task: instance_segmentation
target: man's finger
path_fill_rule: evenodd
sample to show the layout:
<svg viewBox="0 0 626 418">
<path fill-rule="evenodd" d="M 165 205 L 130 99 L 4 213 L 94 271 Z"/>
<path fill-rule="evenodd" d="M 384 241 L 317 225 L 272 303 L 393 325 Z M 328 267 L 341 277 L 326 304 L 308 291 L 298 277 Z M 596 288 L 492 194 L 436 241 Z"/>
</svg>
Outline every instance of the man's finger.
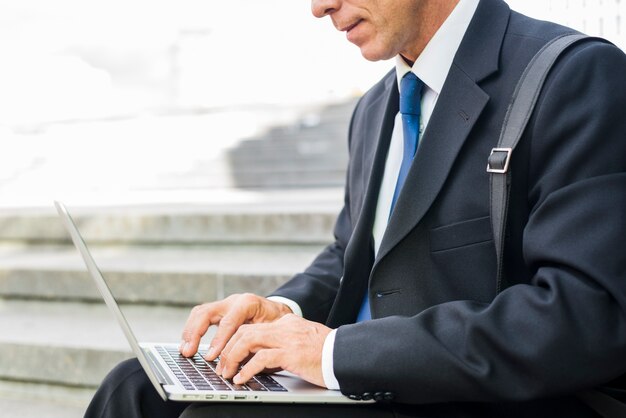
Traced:
<svg viewBox="0 0 626 418">
<path fill-rule="evenodd" d="M 237 331 L 239 327 L 254 316 L 254 306 L 248 303 L 241 303 L 232 307 L 224 317 L 219 322 L 217 331 L 211 342 L 209 350 L 204 358 L 208 361 L 213 361 L 218 357 L 226 345 Z"/>
<path fill-rule="evenodd" d="M 250 357 L 249 356 L 263 349 L 268 349 L 285 348 L 295 341 L 301 338 L 296 331 L 300 331 L 299 326 L 300 322 L 305 320 L 292 314 L 284 315 L 280 320 L 271 323 L 253 324 L 245 325 L 241 326 L 231 338 L 222 351 L 222 356 L 216 372 L 229 379 L 236 374 L 240 364 Z"/>
<path fill-rule="evenodd" d="M 257 324 L 242 325 L 231 338 L 222 351 L 222 355 L 218 369 L 218 373 L 222 374 L 225 378 L 230 378 L 235 375 L 240 364 L 248 359 L 250 355 L 255 353 L 262 349 L 271 349 L 285 347 L 285 328 L 277 323 L 263 323 Z"/>
<path fill-rule="evenodd" d="M 221 318 L 220 311 L 220 303 L 211 303 L 197 306 L 193 308 L 184 327 L 180 349 L 181 354 L 187 357 L 193 356 L 197 352 L 202 336 L 204 336 L 210 326 L 219 322 Z"/>
<path fill-rule="evenodd" d="M 257 352 L 241 369 L 233 378 L 233 383 L 240 385 L 245 383 L 250 380 L 254 376 L 262 372 L 267 369 L 272 369 L 281 368 L 281 360 L 284 354 L 282 349 L 264 349 Z"/>
<path fill-rule="evenodd" d="M 259 324 L 255 325 L 242 325 L 230 340 L 222 352 L 219 365 L 216 370 L 219 374 L 228 379 L 233 377 L 237 372 L 241 364 L 251 357 L 251 355 L 264 348 L 270 348 L 264 343 L 265 339 L 264 337 L 267 333 L 262 331 L 268 328 L 266 324 Z"/>
</svg>

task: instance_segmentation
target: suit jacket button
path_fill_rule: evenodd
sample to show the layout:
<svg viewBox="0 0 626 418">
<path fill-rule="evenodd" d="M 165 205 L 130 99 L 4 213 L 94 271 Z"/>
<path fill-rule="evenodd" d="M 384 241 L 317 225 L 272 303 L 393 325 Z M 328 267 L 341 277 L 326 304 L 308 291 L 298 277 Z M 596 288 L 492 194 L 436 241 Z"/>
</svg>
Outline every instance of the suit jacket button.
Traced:
<svg viewBox="0 0 626 418">
<path fill-rule="evenodd" d="M 384 393 L 382 392 L 376 392 L 374 395 L 374 400 L 379 402 L 384 400 Z"/>
<path fill-rule="evenodd" d="M 347 395 L 348 398 L 352 400 L 361 400 L 361 397 L 358 395 L 354 394 L 351 394 Z"/>
<path fill-rule="evenodd" d="M 373 395 L 371 393 L 367 392 L 366 392 L 362 394 L 361 398 L 366 401 L 369 400 L 373 399 Z"/>
<path fill-rule="evenodd" d="M 387 392 L 383 394 L 384 400 L 390 401 L 394 399 L 395 398 L 395 394 L 391 392 Z"/>
</svg>

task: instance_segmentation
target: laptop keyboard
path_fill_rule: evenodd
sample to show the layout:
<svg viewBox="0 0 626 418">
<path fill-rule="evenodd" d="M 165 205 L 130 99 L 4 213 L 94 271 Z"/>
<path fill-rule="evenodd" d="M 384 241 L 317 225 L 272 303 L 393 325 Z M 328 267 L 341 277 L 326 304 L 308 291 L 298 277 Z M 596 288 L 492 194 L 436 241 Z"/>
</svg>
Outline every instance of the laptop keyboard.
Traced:
<svg viewBox="0 0 626 418">
<path fill-rule="evenodd" d="M 215 372 L 216 362 L 208 362 L 201 356 L 205 353 L 199 353 L 191 358 L 186 358 L 179 353 L 178 349 L 171 347 L 155 346 L 158 353 L 185 389 L 190 390 L 255 391 L 287 392 L 287 390 L 269 375 L 257 375 L 250 380 L 244 385 L 236 385 L 232 381 L 224 379 Z"/>
</svg>

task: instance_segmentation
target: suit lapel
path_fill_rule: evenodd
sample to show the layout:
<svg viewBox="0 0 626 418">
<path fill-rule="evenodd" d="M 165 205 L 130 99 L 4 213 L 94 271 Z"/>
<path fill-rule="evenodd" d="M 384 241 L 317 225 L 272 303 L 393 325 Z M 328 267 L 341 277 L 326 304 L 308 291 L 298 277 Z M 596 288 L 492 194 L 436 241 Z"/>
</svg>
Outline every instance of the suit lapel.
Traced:
<svg viewBox="0 0 626 418">
<path fill-rule="evenodd" d="M 395 71 L 392 71 L 385 83 L 384 93 L 375 101 L 371 103 L 365 113 L 373 116 L 363 124 L 364 129 L 353 134 L 365 138 L 362 153 L 363 177 L 366 182 L 366 190 L 356 223 L 353 234 L 346 249 L 345 258 L 346 269 L 344 279 L 351 278 L 349 267 L 364 264 L 359 262 L 358 258 L 365 254 L 365 250 L 370 246 L 374 219 L 380 186 L 384 172 L 386 159 L 393 128 L 393 122 L 395 115 L 398 111 L 398 91 L 395 85 Z M 352 263 L 353 259 L 358 262 Z M 368 270 L 366 276 L 370 275 Z"/>
<path fill-rule="evenodd" d="M 358 127 L 352 134 L 355 141 L 362 141 L 360 164 L 362 164 L 363 174 L 361 178 L 354 181 L 363 181 L 365 193 L 362 202 L 351 202 L 359 205 L 354 211 L 358 216 L 354 230 L 345 252 L 344 274 L 337 297 L 329 316 L 328 325 L 334 327 L 353 321 L 356 317 L 363 296 L 367 288 L 369 276 L 373 262 L 373 256 L 366 258 L 363 256 L 372 254 L 372 231 L 379 191 L 384 171 L 395 116 L 398 111 L 398 92 L 395 71 L 391 71 L 384 83 L 383 93 L 368 105 L 365 114 L 372 116 L 363 122 L 362 127 Z"/>
<path fill-rule="evenodd" d="M 455 160 L 476 121 L 490 98 L 476 83 L 497 71 L 501 45 L 508 22 L 509 9 L 506 4 L 498 0 L 482 0 L 456 56 L 426 130 L 402 191 L 399 197 L 385 233 L 374 266 L 392 250 L 420 221 L 434 202 L 453 166 Z"/>
<path fill-rule="evenodd" d="M 457 155 L 489 98 L 478 86 L 457 68 L 453 66 L 421 142 L 419 150 L 414 160 L 385 232 L 377 258 L 381 259 L 413 229 L 431 206 L 442 187 L 452 167 Z"/>
<path fill-rule="evenodd" d="M 366 228 L 371 233 L 381 181 L 384 174 L 385 165 L 392 133 L 394 118 L 398 111 L 399 101 L 399 95 L 395 81 L 397 74 L 393 70 L 386 79 L 384 92 L 368 108 L 365 113 L 372 116 L 364 122 L 364 130 L 354 133 L 366 138 L 362 151 L 363 177 L 363 190 L 366 190 L 361 209 L 359 208 L 359 217 L 355 229 Z"/>
</svg>

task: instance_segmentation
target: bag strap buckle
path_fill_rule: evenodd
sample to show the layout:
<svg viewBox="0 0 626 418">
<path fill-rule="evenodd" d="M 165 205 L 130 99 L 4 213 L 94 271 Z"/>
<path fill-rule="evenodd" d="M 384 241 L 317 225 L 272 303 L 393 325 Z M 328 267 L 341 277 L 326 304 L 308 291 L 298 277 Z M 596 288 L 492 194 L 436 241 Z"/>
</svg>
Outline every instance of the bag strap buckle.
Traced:
<svg viewBox="0 0 626 418">
<path fill-rule="evenodd" d="M 508 172 L 510 162 L 513 149 L 511 148 L 493 148 L 490 155 L 488 159 L 487 170 L 485 170 L 489 173 L 493 173 L 504 174 Z"/>
</svg>

